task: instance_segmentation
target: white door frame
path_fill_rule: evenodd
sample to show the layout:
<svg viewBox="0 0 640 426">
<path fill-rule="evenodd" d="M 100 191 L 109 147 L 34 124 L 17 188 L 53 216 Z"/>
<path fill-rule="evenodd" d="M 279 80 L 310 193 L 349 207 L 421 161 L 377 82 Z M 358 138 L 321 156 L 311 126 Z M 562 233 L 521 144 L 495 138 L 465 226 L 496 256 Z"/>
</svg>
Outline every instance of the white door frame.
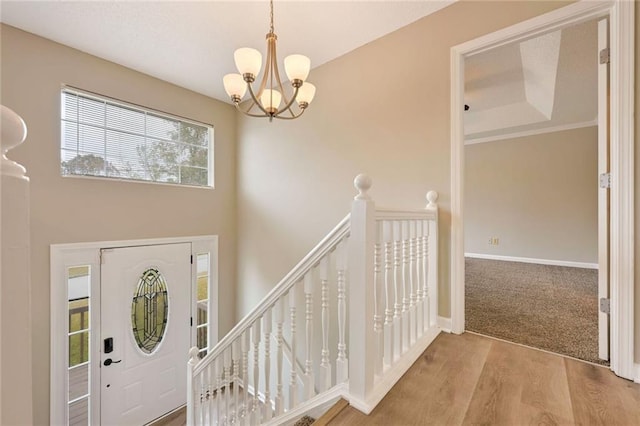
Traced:
<svg viewBox="0 0 640 426">
<path fill-rule="evenodd" d="M 195 257 L 198 253 L 209 252 L 210 295 L 209 300 L 215 302 L 210 304 L 209 324 L 218 323 L 218 235 L 207 235 L 204 236 L 163 238 L 64 244 L 55 244 L 50 246 L 50 306 L 51 310 L 50 341 L 50 424 L 63 425 L 68 424 L 67 414 L 68 388 L 66 377 L 68 355 L 67 332 L 68 300 L 67 268 L 71 266 L 86 265 L 91 266 L 91 297 L 90 322 L 91 333 L 95 336 L 100 336 L 100 250 L 106 248 L 132 247 L 178 243 L 191 243 L 194 260 L 192 267 L 192 295 L 196 293 L 197 276 L 196 272 L 197 264 Z M 89 410 L 90 414 L 90 424 L 100 424 L 100 376 L 99 367 L 100 363 L 101 339 L 95 338 L 90 340 L 91 377 L 99 379 L 91 381 L 89 391 L 92 396 Z M 218 340 L 218 328 L 209 326 L 209 346 L 214 347 Z M 193 296 L 191 310 L 193 316 L 197 312 Z M 195 325 L 191 333 L 191 343 L 195 342 Z"/>
<path fill-rule="evenodd" d="M 617 375 L 630 379 L 635 379 L 634 361 L 634 151 L 634 2 L 625 0 L 581 1 L 451 48 L 451 219 L 452 225 L 451 248 L 451 308 L 452 330 L 455 334 L 464 332 L 465 317 L 463 200 L 464 156 L 463 108 L 464 104 L 464 58 L 502 45 L 535 37 L 539 34 L 601 17 L 609 16 L 611 60 L 610 64 L 611 92 L 610 105 L 611 189 L 610 268 L 611 328 L 611 368 Z"/>
</svg>

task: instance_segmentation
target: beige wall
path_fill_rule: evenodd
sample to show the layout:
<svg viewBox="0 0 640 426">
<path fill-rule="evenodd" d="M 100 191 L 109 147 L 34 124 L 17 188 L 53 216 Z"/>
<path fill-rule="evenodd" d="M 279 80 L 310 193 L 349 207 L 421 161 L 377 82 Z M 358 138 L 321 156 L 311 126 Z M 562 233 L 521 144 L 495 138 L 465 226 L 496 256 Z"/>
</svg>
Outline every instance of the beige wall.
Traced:
<svg viewBox="0 0 640 426">
<path fill-rule="evenodd" d="M 351 182 L 356 174 L 365 172 L 373 176 L 372 196 L 379 205 L 410 208 L 423 208 L 425 193 L 432 188 L 440 193 L 440 289 L 439 314 L 449 317 L 450 185 L 450 47 L 562 6 L 561 2 L 459 2 L 313 70 L 309 79 L 318 87 L 317 97 L 304 117 L 292 122 L 272 122 L 241 118 L 238 127 L 239 285 L 238 314 L 244 314 L 328 231 L 349 211 L 354 191 Z"/>
<path fill-rule="evenodd" d="M 498 255 L 597 264 L 597 228 L 598 208 L 597 167 L 598 157 L 597 126 L 471 145 L 465 146 L 465 217 L 465 252 L 489 255 Z M 499 237 L 499 245 L 489 245 L 488 240 L 492 237 Z"/>
<path fill-rule="evenodd" d="M 49 244 L 212 234 L 219 234 L 220 332 L 225 333 L 233 326 L 235 297 L 236 191 L 236 114 L 231 106 L 8 26 L 3 25 L 1 29 L 2 45 L 1 102 L 22 116 L 28 127 L 27 141 L 13 152 L 13 158 L 26 166 L 31 180 L 31 216 L 32 276 L 34 421 L 39 425 L 48 424 L 49 402 Z M 140 183 L 61 177 L 59 161 L 59 118 L 60 90 L 62 83 L 159 110 L 213 124 L 215 131 L 215 190 L 210 190 Z M 3 337 L 2 345 L 20 343 L 5 341 Z"/>
</svg>

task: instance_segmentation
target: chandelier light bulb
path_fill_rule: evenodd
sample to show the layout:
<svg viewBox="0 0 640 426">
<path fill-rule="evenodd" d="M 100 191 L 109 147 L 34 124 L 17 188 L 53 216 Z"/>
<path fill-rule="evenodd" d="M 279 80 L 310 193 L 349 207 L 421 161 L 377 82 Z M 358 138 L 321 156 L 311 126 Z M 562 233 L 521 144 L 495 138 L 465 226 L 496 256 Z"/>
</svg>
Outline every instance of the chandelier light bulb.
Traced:
<svg viewBox="0 0 640 426">
<path fill-rule="evenodd" d="M 275 113 L 280 105 L 282 96 L 280 92 L 276 90 L 269 89 L 265 89 L 260 98 L 261 103 L 265 110 L 266 110 L 270 113 Z"/>
<path fill-rule="evenodd" d="M 236 73 L 228 74 L 223 77 L 223 82 L 225 90 L 232 99 L 236 99 L 241 100 L 246 92 L 247 88 L 246 83 L 241 75 Z"/>
<path fill-rule="evenodd" d="M 285 71 L 290 81 L 294 83 L 298 80 L 304 82 L 308 76 L 310 69 L 310 59 L 303 55 L 297 54 L 288 55 L 284 60 Z"/>
<path fill-rule="evenodd" d="M 302 108 L 304 104 L 304 108 L 309 105 L 315 96 L 316 88 L 314 85 L 308 82 L 306 82 L 299 88 L 296 100 L 301 108 Z"/>
<path fill-rule="evenodd" d="M 262 65 L 262 55 L 258 50 L 251 48 L 245 48 L 247 47 L 237 49 L 234 54 L 234 58 L 236 66 L 239 72 L 243 76 L 250 74 L 255 78 L 259 73 Z"/>
</svg>

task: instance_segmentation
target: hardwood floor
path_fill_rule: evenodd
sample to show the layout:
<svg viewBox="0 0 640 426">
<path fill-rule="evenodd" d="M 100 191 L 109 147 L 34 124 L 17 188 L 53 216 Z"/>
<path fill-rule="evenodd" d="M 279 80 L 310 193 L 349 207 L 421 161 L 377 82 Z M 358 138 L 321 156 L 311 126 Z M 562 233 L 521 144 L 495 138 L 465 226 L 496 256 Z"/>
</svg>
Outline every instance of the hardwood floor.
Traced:
<svg viewBox="0 0 640 426">
<path fill-rule="evenodd" d="M 343 408 L 327 425 L 375 425 L 394 426 L 417 425 L 502 425 L 509 426 L 532 425 L 640 425 L 640 385 L 615 376 L 608 368 L 470 333 L 455 335 L 442 333 L 437 338 L 393 388 L 368 417 L 351 407 Z M 154 426 L 182 426 L 186 424 L 185 411 L 181 410 L 155 423 Z"/>
<path fill-rule="evenodd" d="M 442 333 L 393 388 L 370 415 L 366 416 L 351 407 L 345 409 L 328 425 L 460 425 L 474 424 L 495 425 L 570 424 L 593 425 L 640 425 L 640 385 L 617 377 L 607 368 L 469 333 L 458 336 Z"/>
</svg>

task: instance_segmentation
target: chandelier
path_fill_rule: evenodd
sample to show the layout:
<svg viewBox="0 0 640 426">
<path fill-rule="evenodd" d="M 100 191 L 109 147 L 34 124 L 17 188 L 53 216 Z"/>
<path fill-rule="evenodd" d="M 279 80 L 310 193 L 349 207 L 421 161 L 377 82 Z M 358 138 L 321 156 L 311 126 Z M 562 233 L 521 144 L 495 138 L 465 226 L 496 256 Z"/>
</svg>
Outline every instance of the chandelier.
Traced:
<svg viewBox="0 0 640 426">
<path fill-rule="evenodd" d="M 253 88 L 252 84 L 260 71 L 262 63 L 262 55 L 258 50 L 244 47 L 236 50 L 233 57 L 239 73 L 226 74 L 223 79 L 225 90 L 238 110 L 251 117 L 268 117 L 271 122 L 273 118 L 284 119 L 295 119 L 302 115 L 314 97 L 316 88 L 310 83 L 305 81 L 309 73 L 310 67 L 310 59 L 304 55 L 295 54 L 287 56 L 284 60 L 285 72 L 294 90 L 289 98 L 285 93 L 279 74 L 276 53 L 276 47 L 277 37 L 274 31 L 273 16 L 273 0 L 270 0 L 270 32 L 266 35 L 267 45 L 267 54 L 264 74 L 257 92 Z M 242 109 L 239 105 L 248 89 L 251 98 L 247 109 Z M 293 108 L 294 102 L 298 105 L 297 112 Z M 283 100 L 285 105 L 280 107 Z M 255 106 L 258 109 L 252 112 Z"/>
</svg>

